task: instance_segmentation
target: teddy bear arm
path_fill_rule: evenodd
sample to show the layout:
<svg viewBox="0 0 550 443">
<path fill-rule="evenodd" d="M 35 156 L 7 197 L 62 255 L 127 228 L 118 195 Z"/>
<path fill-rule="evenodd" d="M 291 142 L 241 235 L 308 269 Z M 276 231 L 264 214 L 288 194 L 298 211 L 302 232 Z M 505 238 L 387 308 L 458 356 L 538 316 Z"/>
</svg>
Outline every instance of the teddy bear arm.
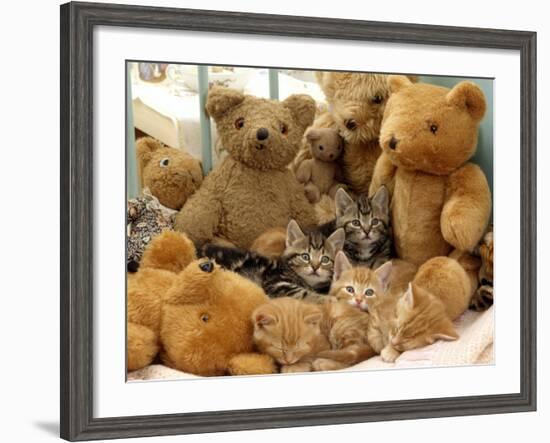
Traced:
<svg viewBox="0 0 550 443">
<path fill-rule="evenodd" d="M 215 189 L 204 182 L 201 188 L 188 200 L 184 206 L 176 216 L 174 226 L 176 230 L 186 233 L 194 243 L 199 245 L 212 240 L 216 233 L 220 222 L 222 211 L 222 206 L 218 194 Z"/>
<path fill-rule="evenodd" d="M 393 195 L 394 183 L 394 178 L 396 170 L 396 167 L 385 153 L 382 153 L 378 159 L 375 166 L 371 183 L 369 189 L 369 196 L 374 195 L 379 188 L 383 185 L 387 187 L 391 195 Z"/>
<path fill-rule="evenodd" d="M 311 180 L 312 172 L 312 160 L 310 159 L 305 159 L 300 165 L 296 171 L 296 178 L 300 183 L 304 183 L 304 184 Z"/>
<path fill-rule="evenodd" d="M 127 327 L 127 367 L 129 371 L 140 369 L 152 363 L 153 360 L 159 351 L 157 334 L 151 329 L 143 325 L 131 322 L 128 322 Z"/>
<path fill-rule="evenodd" d="M 491 196 L 486 177 L 478 166 L 470 163 L 464 166 L 449 176 L 446 199 L 441 215 L 441 229 L 444 239 L 457 249 L 471 251 L 479 242 L 489 222 L 491 210 Z"/>
<path fill-rule="evenodd" d="M 297 184 L 297 186 L 293 186 L 290 191 L 291 201 L 290 200 L 291 212 L 290 217 L 297 221 L 300 227 L 304 229 L 307 229 L 317 225 L 317 219 L 313 205 L 308 200 L 305 194 L 303 186 Z"/>
<path fill-rule="evenodd" d="M 276 373 L 277 371 L 275 363 L 272 357 L 264 354 L 254 353 L 242 353 L 234 356 L 230 359 L 227 368 L 230 375 L 255 375 Z"/>
</svg>

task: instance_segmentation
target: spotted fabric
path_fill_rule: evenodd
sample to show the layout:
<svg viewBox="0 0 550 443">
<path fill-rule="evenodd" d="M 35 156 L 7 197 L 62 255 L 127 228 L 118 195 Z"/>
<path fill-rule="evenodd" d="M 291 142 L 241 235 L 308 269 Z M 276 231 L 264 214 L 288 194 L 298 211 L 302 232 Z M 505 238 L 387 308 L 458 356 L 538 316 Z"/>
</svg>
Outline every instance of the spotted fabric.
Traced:
<svg viewBox="0 0 550 443">
<path fill-rule="evenodd" d="M 142 255 L 145 248 L 152 238 L 165 230 L 173 230 L 174 216 L 176 212 L 162 206 L 156 198 L 149 194 L 144 194 L 144 196 L 128 200 L 127 205 L 127 269 L 131 272 L 135 272 L 139 266 Z"/>
</svg>

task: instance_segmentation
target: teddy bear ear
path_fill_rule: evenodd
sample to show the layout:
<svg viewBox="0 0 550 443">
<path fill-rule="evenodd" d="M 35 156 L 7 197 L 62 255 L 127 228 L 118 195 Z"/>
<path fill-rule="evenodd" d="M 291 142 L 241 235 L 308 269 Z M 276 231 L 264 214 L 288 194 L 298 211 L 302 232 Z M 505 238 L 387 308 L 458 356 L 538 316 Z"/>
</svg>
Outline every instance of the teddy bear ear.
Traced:
<svg viewBox="0 0 550 443">
<path fill-rule="evenodd" d="M 403 88 L 409 86 L 410 86 L 414 83 L 407 76 L 403 75 L 392 75 L 388 76 L 388 83 L 390 90 L 392 94 L 397 92 Z"/>
<path fill-rule="evenodd" d="M 214 86 L 210 90 L 207 98 L 206 109 L 209 115 L 216 119 L 220 118 L 222 116 L 230 109 L 242 103 L 246 96 L 241 92 L 237 90 L 218 86 Z"/>
<path fill-rule="evenodd" d="M 486 108 L 486 102 L 484 94 L 480 87 L 473 82 L 463 81 L 454 86 L 447 94 L 446 98 L 447 102 L 466 110 L 475 121 L 480 121 L 485 114 Z"/>
<path fill-rule="evenodd" d="M 307 140 L 311 142 L 312 141 L 318 140 L 321 138 L 321 134 L 319 130 L 312 128 L 311 128 L 307 130 L 305 136 Z"/>
<path fill-rule="evenodd" d="M 136 142 L 136 154 L 138 162 L 143 168 L 151 159 L 154 152 L 164 146 L 158 141 L 151 137 L 141 137 Z"/>
<path fill-rule="evenodd" d="M 316 108 L 315 101 L 310 96 L 303 94 L 294 94 L 285 99 L 282 103 L 291 113 L 294 120 L 303 130 L 312 125 L 315 116 Z"/>
</svg>

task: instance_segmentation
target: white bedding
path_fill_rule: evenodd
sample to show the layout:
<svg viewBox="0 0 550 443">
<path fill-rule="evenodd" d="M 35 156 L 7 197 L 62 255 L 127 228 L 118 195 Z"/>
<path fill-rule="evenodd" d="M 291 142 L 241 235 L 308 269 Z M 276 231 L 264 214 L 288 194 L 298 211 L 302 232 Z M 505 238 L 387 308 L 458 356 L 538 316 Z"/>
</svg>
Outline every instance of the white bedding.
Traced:
<svg viewBox="0 0 550 443">
<path fill-rule="evenodd" d="M 374 357 L 342 371 L 351 371 L 375 369 L 386 369 L 416 367 L 466 365 L 477 364 L 492 364 L 494 360 L 494 351 L 493 347 L 494 335 L 494 306 L 482 313 L 467 311 L 454 323 L 460 336 L 458 340 L 451 342 L 438 341 L 432 345 L 403 353 L 394 363 L 386 363 L 378 356 Z M 159 364 L 154 364 L 128 374 L 128 381 L 163 379 L 189 379 L 197 376 L 179 371 Z"/>
</svg>

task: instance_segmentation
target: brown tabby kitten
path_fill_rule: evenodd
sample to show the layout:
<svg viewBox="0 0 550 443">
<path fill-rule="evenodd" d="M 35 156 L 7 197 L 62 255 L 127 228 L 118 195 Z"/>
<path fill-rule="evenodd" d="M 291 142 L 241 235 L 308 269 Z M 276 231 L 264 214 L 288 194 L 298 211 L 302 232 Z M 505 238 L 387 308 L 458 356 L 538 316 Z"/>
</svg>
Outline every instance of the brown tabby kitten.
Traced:
<svg viewBox="0 0 550 443">
<path fill-rule="evenodd" d="M 478 276 L 479 285 L 470 302 L 470 309 L 477 311 L 482 311 L 487 309 L 493 305 L 494 298 L 493 287 L 493 227 L 491 224 L 487 230 L 477 249 L 474 253 L 480 256 L 481 260 L 481 265 Z"/>
<path fill-rule="evenodd" d="M 281 372 L 285 373 L 294 372 L 311 372 L 313 360 L 319 352 L 330 349 L 330 345 L 326 337 L 321 331 L 321 325 L 323 314 L 321 306 L 284 297 L 272 300 L 256 309 L 252 316 L 254 327 L 254 342 L 259 351 L 273 357 L 281 366 Z"/>
<path fill-rule="evenodd" d="M 461 294 L 435 294 L 427 289 L 427 275 L 440 265 L 436 260 L 424 269 L 420 268 L 413 280 L 404 290 L 407 281 L 411 281 L 414 274 L 414 267 L 407 262 L 397 261 L 388 262 L 372 272 L 371 282 L 374 295 L 366 300 L 370 316 L 368 336 L 369 343 L 385 362 L 394 362 L 402 352 L 431 344 L 438 340 L 454 340 L 458 338 L 452 322 L 467 307 L 466 290 Z M 462 269 L 457 262 L 456 266 Z"/>
<path fill-rule="evenodd" d="M 366 359 L 375 354 L 366 339 L 368 315 L 346 305 L 338 303 L 330 303 L 320 306 L 289 298 L 279 298 L 259 307 L 253 314 L 255 344 L 260 351 L 273 357 L 281 366 L 281 373 L 335 370 L 344 368 Z"/>
</svg>

